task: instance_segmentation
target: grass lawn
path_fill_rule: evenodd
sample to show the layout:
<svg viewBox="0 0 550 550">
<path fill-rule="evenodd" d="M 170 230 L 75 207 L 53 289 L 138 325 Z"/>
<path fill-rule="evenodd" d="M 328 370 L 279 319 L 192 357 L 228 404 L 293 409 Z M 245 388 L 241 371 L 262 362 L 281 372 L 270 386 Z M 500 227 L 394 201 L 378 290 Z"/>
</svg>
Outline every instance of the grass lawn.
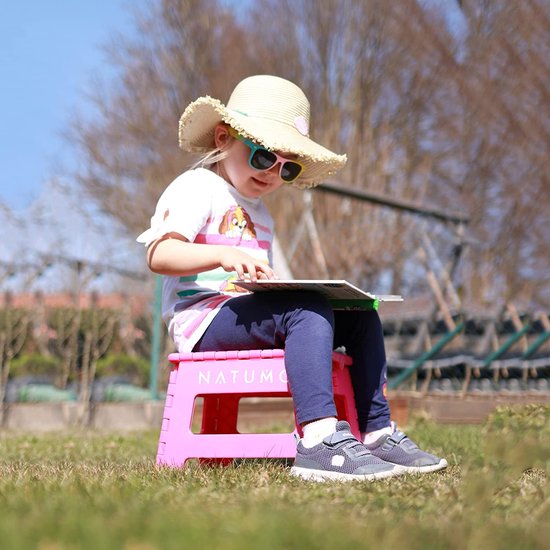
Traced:
<svg viewBox="0 0 550 550">
<path fill-rule="evenodd" d="M 246 461 L 228 468 L 200 468 L 195 463 L 182 470 L 157 469 L 154 464 L 158 432 L 151 432 L 120 436 L 76 433 L 38 436 L 0 435 L 0 549 L 38 548 L 45 550 L 72 548 L 144 550 L 158 548 L 235 548 L 336 549 L 381 548 L 481 548 L 548 548 L 550 537 L 550 502 L 548 484 L 550 461 L 550 408 L 531 406 L 521 409 L 499 409 L 484 426 L 439 426 L 418 418 L 407 427 L 407 433 L 423 447 L 448 458 L 449 468 L 441 473 L 395 478 L 385 481 L 344 484 L 314 484 L 290 478 L 286 464 L 270 460 Z"/>
</svg>

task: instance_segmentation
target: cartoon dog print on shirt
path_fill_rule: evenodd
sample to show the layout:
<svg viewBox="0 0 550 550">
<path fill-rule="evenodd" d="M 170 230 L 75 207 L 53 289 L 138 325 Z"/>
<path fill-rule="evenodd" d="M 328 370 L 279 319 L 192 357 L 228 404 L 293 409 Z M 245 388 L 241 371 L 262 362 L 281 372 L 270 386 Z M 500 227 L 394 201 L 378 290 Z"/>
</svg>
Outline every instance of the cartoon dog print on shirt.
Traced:
<svg viewBox="0 0 550 550">
<path fill-rule="evenodd" d="M 239 238 L 242 240 L 251 240 L 256 239 L 256 232 L 251 218 L 244 208 L 239 205 L 230 208 L 224 215 L 219 227 L 219 232 L 229 238 Z"/>
<path fill-rule="evenodd" d="M 219 233 L 229 238 L 236 238 L 240 241 L 250 241 L 255 240 L 257 236 L 253 222 L 250 216 L 242 206 L 237 205 L 231 207 L 224 215 L 219 227 Z M 238 278 L 234 276 L 227 281 L 224 281 L 219 289 L 224 292 L 230 292 L 247 293 L 247 291 L 234 285 L 232 281 Z"/>
</svg>

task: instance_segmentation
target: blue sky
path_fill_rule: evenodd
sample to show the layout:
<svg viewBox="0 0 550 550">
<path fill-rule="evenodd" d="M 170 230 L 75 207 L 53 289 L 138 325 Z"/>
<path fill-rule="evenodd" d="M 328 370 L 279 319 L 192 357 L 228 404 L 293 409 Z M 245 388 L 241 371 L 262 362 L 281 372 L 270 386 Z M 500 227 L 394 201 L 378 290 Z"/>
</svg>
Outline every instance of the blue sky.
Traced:
<svg viewBox="0 0 550 550">
<path fill-rule="evenodd" d="M 0 65 L 2 76 L 0 80 L 0 118 L 1 122 L 0 141 L 0 202 L 17 211 L 25 210 L 40 193 L 41 188 L 55 172 L 57 164 L 70 162 L 67 146 L 60 135 L 75 110 L 84 108 L 84 91 L 93 74 L 101 72 L 104 61 L 101 46 L 117 31 L 127 32 L 131 27 L 131 15 L 127 6 L 142 3 L 123 0 L 96 0 L 89 2 L 62 0 L 0 0 Z"/>
</svg>

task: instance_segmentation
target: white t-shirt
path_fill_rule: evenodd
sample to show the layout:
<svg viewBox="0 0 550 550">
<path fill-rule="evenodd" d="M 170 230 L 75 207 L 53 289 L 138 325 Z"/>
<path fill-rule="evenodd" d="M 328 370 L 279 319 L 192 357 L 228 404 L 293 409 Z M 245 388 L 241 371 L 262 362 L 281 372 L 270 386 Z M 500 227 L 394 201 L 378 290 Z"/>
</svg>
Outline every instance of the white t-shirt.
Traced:
<svg viewBox="0 0 550 550">
<path fill-rule="evenodd" d="M 167 233 L 178 233 L 193 243 L 230 245 L 235 246 L 256 258 L 271 264 L 271 247 L 273 236 L 273 221 L 261 199 L 252 199 L 245 197 L 214 172 L 203 168 L 183 172 L 166 189 L 160 198 L 151 221 L 151 227 L 138 237 L 137 241 L 147 246 Z M 225 272 L 222 267 L 187 277 L 163 276 L 162 316 L 180 352 L 191 351 L 223 304 L 229 299 L 245 292 L 230 283 L 237 278 L 236 272 Z"/>
</svg>

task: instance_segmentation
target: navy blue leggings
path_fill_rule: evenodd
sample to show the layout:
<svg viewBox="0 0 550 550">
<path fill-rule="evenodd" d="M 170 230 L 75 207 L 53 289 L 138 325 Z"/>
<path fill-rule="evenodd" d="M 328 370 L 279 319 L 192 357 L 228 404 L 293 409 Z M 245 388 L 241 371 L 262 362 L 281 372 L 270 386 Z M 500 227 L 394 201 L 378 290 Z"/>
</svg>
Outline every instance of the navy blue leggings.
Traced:
<svg viewBox="0 0 550 550">
<path fill-rule="evenodd" d="M 301 424 L 317 419 L 336 415 L 332 389 L 332 349 L 343 346 L 354 361 L 350 371 L 355 394 L 360 431 L 372 431 L 388 426 L 390 421 L 389 405 L 385 396 L 386 372 L 386 362 L 381 322 L 376 311 L 333 311 L 327 300 L 317 292 L 282 292 L 249 294 L 229 300 L 222 308 L 195 347 L 194 351 L 223 351 L 227 350 L 280 348 L 285 350 L 285 365 L 298 421 Z"/>
</svg>

